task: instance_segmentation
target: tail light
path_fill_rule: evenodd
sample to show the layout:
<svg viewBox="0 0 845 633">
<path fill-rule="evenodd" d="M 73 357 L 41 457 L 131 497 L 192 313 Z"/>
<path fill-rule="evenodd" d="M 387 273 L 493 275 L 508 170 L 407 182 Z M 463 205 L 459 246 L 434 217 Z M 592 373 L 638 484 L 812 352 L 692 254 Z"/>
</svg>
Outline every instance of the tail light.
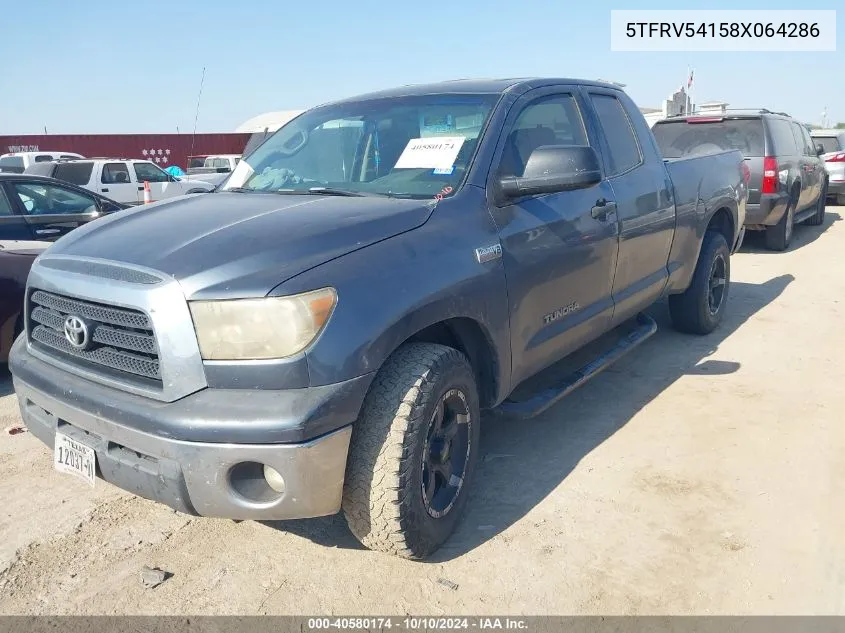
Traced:
<svg viewBox="0 0 845 633">
<path fill-rule="evenodd" d="M 778 165 L 775 157 L 765 157 L 763 164 L 763 176 L 761 193 L 766 194 L 776 193 L 778 188 Z"/>
<path fill-rule="evenodd" d="M 845 152 L 840 152 L 826 159 L 825 158 L 825 162 L 845 162 Z"/>
<path fill-rule="evenodd" d="M 747 186 L 751 177 L 751 173 L 747 164 L 744 160 L 741 165 L 741 169 L 743 180 Z"/>
</svg>

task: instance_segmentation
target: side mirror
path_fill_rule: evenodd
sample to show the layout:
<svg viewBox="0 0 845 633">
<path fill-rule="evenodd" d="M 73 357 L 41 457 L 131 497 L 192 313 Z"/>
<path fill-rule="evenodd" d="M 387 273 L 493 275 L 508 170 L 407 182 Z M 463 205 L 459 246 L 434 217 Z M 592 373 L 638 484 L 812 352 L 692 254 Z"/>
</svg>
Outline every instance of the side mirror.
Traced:
<svg viewBox="0 0 845 633">
<path fill-rule="evenodd" d="M 826 153 L 824 147 L 820 144 L 816 144 L 815 148 L 816 150 L 817 155 L 820 156 Z"/>
<path fill-rule="evenodd" d="M 505 177 L 500 180 L 500 188 L 506 198 L 516 198 L 524 196 L 547 194 L 590 187 L 600 182 L 602 177 L 598 155 L 593 148 L 585 146 L 551 145 L 537 148 L 531 154 L 526 164 L 522 177 Z"/>
</svg>

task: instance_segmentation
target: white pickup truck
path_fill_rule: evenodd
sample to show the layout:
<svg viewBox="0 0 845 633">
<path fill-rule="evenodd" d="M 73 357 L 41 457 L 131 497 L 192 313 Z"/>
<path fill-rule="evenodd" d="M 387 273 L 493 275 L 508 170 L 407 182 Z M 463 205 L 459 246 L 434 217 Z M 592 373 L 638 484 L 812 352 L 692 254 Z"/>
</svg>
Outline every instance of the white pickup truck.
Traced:
<svg viewBox="0 0 845 633">
<path fill-rule="evenodd" d="M 202 180 L 197 180 L 187 177 L 174 177 L 151 162 L 143 160 L 121 159 L 86 159 L 84 160 L 61 160 L 38 163 L 27 168 L 26 172 L 51 177 L 77 185 L 121 203 L 133 205 L 144 203 L 144 181 L 149 182 L 152 201 L 176 197 L 187 194 L 208 192 L 214 188 L 215 184 Z"/>
<path fill-rule="evenodd" d="M 241 155 L 226 154 L 228 155 L 221 155 L 193 156 L 189 157 L 189 162 L 186 174 L 190 177 L 198 177 L 208 182 L 212 183 L 216 186 L 226 179 L 236 166 L 241 159 Z"/>
</svg>

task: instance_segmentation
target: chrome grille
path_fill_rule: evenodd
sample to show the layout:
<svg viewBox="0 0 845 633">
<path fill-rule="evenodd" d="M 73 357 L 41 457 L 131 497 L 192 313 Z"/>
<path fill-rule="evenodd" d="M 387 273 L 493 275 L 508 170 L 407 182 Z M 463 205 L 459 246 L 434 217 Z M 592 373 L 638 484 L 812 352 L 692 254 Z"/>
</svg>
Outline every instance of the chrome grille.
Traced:
<svg viewBox="0 0 845 633">
<path fill-rule="evenodd" d="M 158 348 L 150 319 L 140 311 L 106 305 L 39 290 L 35 290 L 29 298 L 29 334 L 31 342 L 45 352 L 67 361 L 76 362 L 94 369 L 120 372 L 145 379 L 161 382 Z M 85 349 L 79 349 L 70 344 L 64 333 L 64 322 L 69 315 L 84 318 L 89 330 L 90 342 Z"/>
</svg>

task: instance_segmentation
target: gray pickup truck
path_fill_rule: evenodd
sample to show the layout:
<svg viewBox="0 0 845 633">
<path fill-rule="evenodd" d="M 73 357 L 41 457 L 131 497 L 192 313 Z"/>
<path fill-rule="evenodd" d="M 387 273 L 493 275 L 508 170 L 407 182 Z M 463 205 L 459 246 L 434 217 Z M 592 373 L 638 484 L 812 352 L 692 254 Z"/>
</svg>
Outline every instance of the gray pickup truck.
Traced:
<svg viewBox="0 0 845 633">
<path fill-rule="evenodd" d="M 241 161 L 223 188 L 211 194 L 164 201 L 97 220 L 62 238 L 37 259 L 27 282 L 25 332 L 14 344 L 10 364 L 23 418 L 32 433 L 54 449 L 54 466 L 94 484 L 96 477 L 189 514 L 274 521 L 344 512 L 352 532 L 368 547 L 412 558 L 425 558 L 449 537 L 465 506 L 478 455 L 482 409 L 521 420 L 543 410 L 654 333 L 657 325 L 641 311 L 665 296 L 676 328 L 703 335 L 717 327 L 727 306 L 731 255 L 742 240 L 748 173 L 737 150 L 665 162 L 635 103 L 614 84 L 567 79 L 455 81 L 401 88 L 316 107 L 292 120 Z M 529 378 L 599 341 L 610 341 L 564 379 L 518 398 Z"/>
</svg>

